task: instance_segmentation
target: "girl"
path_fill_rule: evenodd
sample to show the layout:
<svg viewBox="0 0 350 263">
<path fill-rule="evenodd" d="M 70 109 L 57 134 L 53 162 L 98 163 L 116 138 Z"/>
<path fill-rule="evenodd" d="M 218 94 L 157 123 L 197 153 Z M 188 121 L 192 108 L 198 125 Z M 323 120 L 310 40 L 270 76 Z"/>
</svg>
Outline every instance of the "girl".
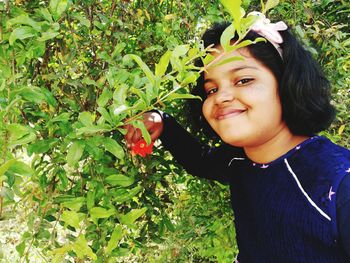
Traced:
<svg viewBox="0 0 350 263">
<path fill-rule="evenodd" d="M 193 175 L 219 181 L 230 185 L 232 206 L 235 216 L 235 223 L 239 253 L 237 261 L 245 263 L 258 262 L 299 262 L 311 263 L 350 262 L 350 227 L 346 224 L 350 219 L 350 151 L 334 144 L 327 138 L 315 135 L 329 126 L 334 116 L 334 110 L 330 103 L 329 84 L 317 64 L 282 22 L 272 24 L 260 13 L 261 19 L 253 25 L 244 40 L 252 40 L 263 36 L 267 41 L 247 46 L 229 54 L 223 55 L 219 37 L 229 24 L 216 25 L 204 34 L 203 39 L 205 47 L 213 44 L 218 52 L 211 53 L 221 62 L 231 56 L 242 56 L 244 60 L 235 60 L 218 66 L 210 67 L 199 79 L 192 93 L 202 97 L 203 101 L 191 101 L 191 114 L 195 123 L 208 133 L 217 135 L 223 141 L 222 146 L 211 148 L 200 144 L 168 114 L 157 111 L 144 113 L 144 122 L 151 135 L 153 141 L 160 137 L 163 144 L 186 170 Z M 131 126 L 127 126 L 126 140 L 129 148 L 141 138 L 141 132 Z M 236 41 L 238 37 L 233 37 L 232 44 Z"/>
</svg>

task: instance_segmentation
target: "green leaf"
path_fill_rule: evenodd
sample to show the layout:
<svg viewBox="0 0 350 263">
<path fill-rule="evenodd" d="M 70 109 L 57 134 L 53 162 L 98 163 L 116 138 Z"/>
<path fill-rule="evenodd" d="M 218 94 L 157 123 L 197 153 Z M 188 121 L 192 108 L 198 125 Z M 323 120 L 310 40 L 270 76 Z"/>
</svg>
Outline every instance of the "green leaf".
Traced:
<svg viewBox="0 0 350 263">
<path fill-rule="evenodd" d="M 24 176 L 29 176 L 33 174 L 34 172 L 32 168 L 25 163 L 21 161 L 16 161 L 13 165 L 9 167 L 8 171 L 12 172 L 12 173 Z"/>
<path fill-rule="evenodd" d="M 110 209 L 108 210 L 104 208 L 100 207 L 94 207 L 90 210 L 90 214 L 92 218 L 97 218 L 95 219 L 103 218 L 107 218 L 117 213 L 116 212 L 114 209 Z"/>
<path fill-rule="evenodd" d="M 235 57 L 230 57 L 226 59 L 222 60 L 221 60 L 218 62 L 212 65 L 211 67 L 216 67 L 230 62 L 235 61 L 243 61 L 244 59 L 243 57 L 237 56 L 233 56 Z"/>
<path fill-rule="evenodd" d="M 279 4 L 279 0 L 267 0 L 267 1 L 264 7 L 263 8 L 262 13 L 265 14 L 266 14 L 267 11 L 273 8 Z"/>
<path fill-rule="evenodd" d="M 110 115 L 108 111 L 104 108 L 102 107 L 98 107 L 97 110 L 101 115 L 109 124 L 113 124 L 113 120 Z"/>
<path fill-rule="evenodd" d="M 105 181 L 109 184 L 113 186 L 120 186 L 127 187 L 133 184 L 134 182 L 134 178 L 125 176 L 126 175 L 118 174 L 113 174 L 115 175 L 111 175 L 106 178 Z"/>
<path fill-rule="evenodd" d="M 84 235 L 81 234 L 77 239 L 72 245 L 72 250 L 76 253 L 78 258 L 80 259 L 84 259 L 85 256 L 89 257 L 93 260 L 97 260 L 97 256 L 96 255 L 88 245 Z"/>
<path fill-rule="evenodd" d="M 104 107 L 112 97 L 113 95 L 111 91 L 107 88 L 105 87 L 102 92 L 97 101 L 97 103 L 100 107 Z"/>
<path fill-rule="evenodd" d="M 50 23 L 53 23 L 52 17 L 48 9 L 46 8 L 40 8 L 39 12 L 44 19 Z"/>
<path fill-rule="evenodd" d="M 41 31 L 41 27 L 40 24 L 29 17 L 28 14 L 22 14 L 18 16 L 7 21 L 7 27 L 11 27 L 11 26 L 19 24 L 23 25 L 27 25 L 31 27 L 37 31 L 39 32 Z"/>
<path fill-rule="evenodd" d="M 67 244 L 59 248 L 53 249 L 53 250 L 48 252 L 48 254 L 53 256 L 52 263 L 59 263 L 64 262 L 65 255 L 71 250 L 72 250 L 72 246 L 71 244 Z"/>
<path fill-rule="evenodd" d="M 27 26 L 21 26 L 23 27 L 19 27 L 13 30 L 9 38 L 9 44 L 12 45 L 17 40 L 21 40 L 35 36 L 36 31 L 31 27 Z"/>
<path fill-rule="evenodd" d="M 68 5 L 68 0 L 51 0 L 49 6 L 49 10 L 50 8 L 51 13 L 56 21 L 58 20 L 65 11 Z"/>
<path fill-rule="evenodd" d="M 240 0 L 220 0 L 220 1 L 222 4 L 227 10 L 233 19 L 234 20 L 238 22 L 240 21 L 243 15 L 242 15 L 241 11 L 241 7 L 242 1 Z"/>
<path fill-rule="evenodd" d="M 148 131 L 143 122 L 139 120 L 136 120 L 132 122 L 132 125 L 136 128 L 140 129 L 142 134 L 142 136 L 148 145 L 151 143 L 151 137 Z"/>
<path fill-rule="evenodd" d="M 21 243 L 16 246 L 16 249 L 20 256 L 21 258 L 24 254 L 25 248 L 25 241 L 22 241 Z"/>
<path fill-rule="evenodd" d="M 66 159 L 69 166 L 74 167 L 78 162 L 82 156 L 83 154 L 85 145 L 82 143 L 84 142 L 76 141 L 75 140 L 68 150 Z"/>
<path fill-rule="evenodd" d="M 168 67 L 171 55 L 172 55 L 172 53 L 171 51 L 167 51 L 167 52 L 163 54 L 159 61 L 160 62 L 155 65 L 155 75 L 160 77 L 164 75 Z"/>
<path fill-rule="evenodd" d="M 113 139 L 108 137 L 105 137 L 102 142 L 103 145 L 106 150 L 111 153 L 116 157 L 119 159 L 123 159 L 125 155 L 123 148 Z"/>
<path fill-rule="evenodd" d="M 36 140 L 36 136 L 33 132 L 30 127 L 21 125 L 20 124 L 12 123 L 14 124 L 10 124 L 7 126 L 7 130 L 8 130 L 10 135 L 9 142 L 9 146 L 14 147 L 18 145 L 23 145 L 33 141 Z"/>
<path fill-rule="evenodd" d="M 167 98 L 163 101 L 170 101 L 178 99 L 200 99 L 201 101 L 201 97 L 200 96 L 196 96 L 191 94 L 183 94 L 177 93 L 173 93 L 166 97 Z"/>
<path fill-rule="evenodd" d="M 86 201 L 87 207 L 90 211 L 92 207 L 93 208 L 95 204 L 95 192 L 93 191 L 89 191 L 87 194 Z"/>
<path fill-rule="evenodd" d="M 225 51 L 227 51 L 231 44 L 231 40 L 235 35 L 236 30 L 233 24 L 230 24 L 224 31 L 221 36 L 220 39 L 220 44 L 224 50 Z"/>
<path fill-rule="evenodd" d="M 207 54 L 203 60 L 203 65 L 206 66 L 215 59 L 215 55 L 214 57 L 213 55 L 209 53 L 210 54 Z"/>
<path fill-rule="evenodd" d="M 39 154 L 48 152 L 56 143 L 59 140 L 55 138 L 51 138 L 49 139 L 37 141 L 35 143 L 31 144 L 27 147 L 28 155 L 30 156 L 34 153 Z"/>
<path fill-rule="evenodd" d="M 193 72 L 189 72 L 189 74 L 187 74 L 186 78 L 181 82 L 180 86 L 183 87 L 184 87 L 192 83 L 196 82 L 196 81 L 200 75 L 196 72 L 197 73 Z"/>
<path fill-rule="evenodd" d="M 62 113 L 56 116 L 50 120 L 51 123 L 58 122 L 68 122 L 70 118 L 71 113 L 65 112 L 63 113 Z"/>
<path fill-rule="evenodd" d="M 171 55 L 176 58 L 186 55 L 186 54 L 190 48 L 190 46 L 188 45 L 178 45 L 180 46 L 176 46 Z"/>
<path fill-rule="evenodd" d="M 25 100 L 39 104 L 46 100 L 46 98 L 42 91 L 39 87 L 33 86 L 19 86 L 19 88 L 13 91 L 11 95 L 14 96 L 18 95 L 22 97 Z"/>
<path fill-rule="evenodd" d="M 136 61 L 136 62 L 143 71 L 153 86 L 155 83 L 155 77 L 151 70 L 149 68 L 142 60 L 139 56 L 131 54 L 129 56 Z"/>
<path fill-rule="evenodd" d="M 131 199 L 139 193 L 142 189 L 143 188 L 139 185 L 129 190 L 123 189 L 123 188 L 116 191 L 114 196 L 115 196 L 113 200 L 119 203 L 122 203 Z"/>
<path fill-rule="evenodd" d="M 58 175 L 62 188 L 65 189 L 67 188 L 68 184 L 69 183 L 68 178 L 65 171 L 62 171 L 58 173 Z"/>
<path fill-rule="evenodd" d="M 9 160 L 0 166 L 0 177 L 4 175 L 7 170 L 15 163 L 17 162 L 17 159 L 12 159 L 10 160 Z"/>
<path fill-rule="evenodd" d="M 60 204 L 64 202 L 68 202 L 72 201 L 76 199 L 76 197 L 72 195 L 67 195 L 61 194 L 61 195 L 54 198 L 54 203 L 56 204 Z"/>
<path fill-rule="evenodd" d="M 40 37 L 38 38 L 37 39 L 37 40 L 42 42 L 46 41 L 50 39 L 53 39 L 61 33 L 54 31 L 48 31 L 46 32 L 42 32 Z"/>
<path fill-rule="evenodd" d="M 61 216 L 61 220 L 65 222 L 66 224 L 71 226 L 77 229 L 78 227 L 79 229 L 79 224 L 81 220 L 80 219 L 78 213 L 74 211 L 63 211 L 63 212 Z"/>
<path fill-rule="evenodd" d="M 87 27 L 88 28 L 90 28 L 90 20 L 85 17 L 84 15 L 76 13 L 76 14 L 73 15 L 74 18 L 78 20 L 79 20 L 80 24 Z"/>
<path fill-rule="evenodd" d="M 65 201 L 61 203 L 62 206 L 71 209 L 69 210 L 79 211 L 79 209 L 83 206 L 85 202 L 85 198 L 83 197 L 76 197 Z"/>
<path fill-rule="evenodd" d="M 120 222 L 126 225 L 131 225 L 139 218 L 143 215 L 144 215 L 147 210 L 147 209 L 145 206 L 144 208 L 138 209 L 134 209 L 125 215 L 120 215 Z"/>
<path fill-rule="evenodd" d="M 175 231 L 175 227 L 173 223 L 171 221 L 167 215 L 163 215 L 163 218 L 162 218 L 165 225 L 168 229 L 169 231 L 173 232 Z"/>
<path fill-rule="evenodd" d="M 44 97 L 46 102 L 53 107 L 56 107 L 57 105 L 57 101 L 55 97 L 48 89 L 41 87 L 41 93 L 43 93 Z M 41 45 L 40 42 L 39 45 Z M 44 46 L 45 48 L 45 45 Z"/>
<path fill-rule="evenodd" d="M 126 84 L 122 84 L 117 86 L 113 94 L 113 99 L 115 104 L 119 106 L 120 105 L 124 105 L 127 97 L 128 86 Z"/>
<path fill-rule="evenodd" d="M 114 248 L 115 249 L 118 245 L 119 241 L 122 239 L 123 235 L 124 235 L 122 226 L 118 224 L 114 229 L 111 236 L 110 240 L 109 240 L 107 245 L 106 252 L 108 254 L 110 254 Z"/>
<path fill-rule="evenodd" d="M 118 55 L 120 55 L 122 51 L 123 51 L 126 46 L 126 44 L 122 42 L 123 43 L 118 43 L 115 47 L 113 52 L 112 53 L 112 57 L 114 58 Z"/>
<path fill-rule="evenodd" d="M 249 40 L 245 40 L 229 47 L 228 48 L 227 52 L 231 52 L 240 48 L 245 47 L 249 45 L 258 43 L 259 42 L 266 42 L 266 39 L 262 37 L 259 37 L 257 38 L 253 41 Z"/>
<path fill-rule="evenodd" d="M 105 124 L 100 124 L 102 125 L 92 126 L 84 127 L 77 129 L 76 135 L 87 134 L 93 134 L 98 133 L 107 132 L 112 130 L 110 125 Z"/>
<path fill-rule="evenodd" d="M 93 126 L 93 122 L 94 120 L 92 114 L 90 112 L 84 111 L 79 114 L 78 120 L 85 126 L 90 127 L 88 126 Z"/>
</svg>

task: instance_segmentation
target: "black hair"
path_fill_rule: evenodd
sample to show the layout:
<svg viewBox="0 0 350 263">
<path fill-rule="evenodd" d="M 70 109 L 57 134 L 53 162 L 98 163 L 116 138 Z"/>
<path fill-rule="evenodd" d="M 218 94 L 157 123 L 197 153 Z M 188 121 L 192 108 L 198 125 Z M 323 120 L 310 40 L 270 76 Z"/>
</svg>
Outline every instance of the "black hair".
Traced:
<svg viewBox="0 0 350 263">
<path fill-rule="evenodd" d="M 321 68 L 311 55 L 289 30 L 283 31 L 279 31 L 284 41 L 280 44 L 283 53 L 282 58 L 274 46 L 269 42 L 259 42 L 246 47 L 251 55 L 272 71 L 278 83 L 278 90 L 282 107 L 282 117 L 288 127 L 293 134 L 298 135 L 311 136 L 329 127 L 335 116 L 335 109 L 331 104 L 330 85 Z M 202 130 L 211 137 L 215 137 L 215 133 L 205 119 L 202 113 L 202 105 L 206 97 L 204 89 L 204 73 L 201 73 L 196 85 L 192 90 L 192 94 L 202 97 L 202 101 L 196 100 L 189 100 L 189 116 L 195 130 Z M 230 25 L 226 21 L 225 23 L 215 24 L 205 32 L 202 38 L 204 47 L 211 45 L 216 46 L 220 44 L 220 39 L 222 32 Z M 261 36 L 251 30 L 243 40 L 254 40 Z M 203 66 L 202 60 L 196 60 L 196 66 Z M 235 41 L 238 37 L 236 36 L 231 40 Z"/>
</svg>

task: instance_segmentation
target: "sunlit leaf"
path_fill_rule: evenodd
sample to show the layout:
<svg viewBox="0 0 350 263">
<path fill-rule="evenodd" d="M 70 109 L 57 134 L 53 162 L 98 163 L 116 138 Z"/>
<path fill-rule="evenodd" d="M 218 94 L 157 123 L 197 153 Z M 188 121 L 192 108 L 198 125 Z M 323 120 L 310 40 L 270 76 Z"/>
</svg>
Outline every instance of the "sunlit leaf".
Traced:
<svg viewBox="0 0 350 263">
<path fill-rule="evenodd" d="M 0 166 L 0 177 L 3 176 L 6 171 L 15 163 L 16 163 L 17 159 L 12 159 L 10 160 L 9 160 Z"/>
<path fill-rule="evenodd" d="M 151 70 L 149 68 L 143 61 L 139 56 L 131 54 L 132 55 L 127 55 L 129 56 L 136 61 L 136 62 L 143 71 L 144 72 L 146 76 L 153 85 L 155 84 L 155 77 Z"/>
<path fill-rule="evenodd" d="M 107 245 L 106 252 L 108 254 L 110 254 L 114 248 L 115 249 L 118 245 L 119 241 L 122 239 L 123 235 L 124 235 L 122 226 L 118 224 L 114 229 L 111 236 L 110 240 L 109 240 Z"/>
<path fill-rule="evenodd" d="M 22 14 L 18 16 L 11 19 L 7 21 L 7 26 L 10 27 L 17 24 L 26 25 L 27 25 L 31 27 L 37 31 L 39 32 L 41 29 L 41 28 L 40 24 L 28 16 L 28 14 Z"/>
<path fill-rule="evenodd" d="M 16 40 L 21 40 L 29 38 L 35 36 L 36 32 L 32 27 L 27 26 L 23 26 L 21 27 L 15 28 L 12 32 L 9 38 L 9 41 L 10 45 L 13 45 Z"/>
<path fill-rule="evenodd" d="M 98 219 L 101 218 L 107 218 L 115 214 L 116 213 L 114 209 L 110 209 L 108 210 L 104 208 L 100 207 L 95 207 L 91 209 L 90 208 L 90 213 L 91 217 Z"/>
<path fill-rule="evenodd" d="M 168 67 L 171 55 L 172 55 L 172 53 L 171 51 L 167 51 L 167 52 L 163 54 L 159 61 L 160 62 L 156 64 L 155 68 L 155 72 L 156 76 L 163 76 L 165 73 Z"/>
<path fill-rule="evenodd" d="M 104 138 L 102 143 L 105 149 L 119 159 L 123 159 L 125 154 L 123 149 L 118 142 L 111 138 L 105 137 L 107 138 Z"/>
<path fill-rule="evenodd" d="M 240 0 L 220 0 L 220 1 L 222 4 L 227 10 L 230 14 L 233 19 L 238 22 L 242 17 L 243 16 L 241 11 L 241 7 L 242 1 Z"/>
<path fill-rule="evenodd" d="M 63 211 L 61 216 L 61 220 L 65 222 L 66 224 L 71 226 L 77 229 L 79 226 L 80 221 L 78 213 L 74 211 L 70 211 L 66 210 L 67 211 Z"/>
<path fill-rule="evenodd" d="M 263 15 L 264 14 L 269 10 L 273 8 L 279 4 L 279 0 L 267 0 L 267 1 L 262 11 Z"/>
<path fill-rule="evenodd" d="M 84 259 L 85 256 L 89 257 L 93 260 L 96 260 L 97 258 L 96 254 L 92 252 L 94 251 L 89 247 L 84 235 L 81 234 L 77 239 L 72 245 L 72 248 L 75 253 L 76 253 L 78 258 L 80 259 Z"/>
<path fill-rule="evenodd" d="M 49 6 L 50 11 L 56 21 L 58 20 L 65 11 L 68 5 L 68 0 L 51 0 Z"/>
<path fill-rule="evenodd" d="M 69 166 L 74 167 L 83 155 L 85 144 L 84 146 L 83 142 L 77 141 L 75 141 L 70 147 L 68 150 L 66 159 Z"/>
<path fill-rule="evenodd" d="M 166 97 L 167 98 L 163 101 L 170 101 L 178 99 L 200 99 L 201 101 L 201 97 L 200 96 L 196 96 L 191 94 L 183 94 L 177 93 L 173 93 Z"/>
<path fill-rule="evenodd" d="M 220 44 L 224 50 L 225 51 L 227 51 L 230 45 L 231 40 L 235 35 L 236 30 L 233 24 L 230 24 L 224 31 L 221 36 L 220 39 Z"/>
<path fill-rule="evenodd" d="M 130 177 L 120 174 L 113 174 L 115 175 L 111 175 L 106 178 L 105 181 L 109 184 L 113 186 L 121 186 L 126 187 L 132 185 L 134 182 L 134 178 Z"/>
<path fill-rule="evenodd" d="M 104 88 L 102 92 L 97 101 L 97 102 L 100 107 L 104 107 L 112 97 L 113 95 L 111 91 L 108 88 Z"/>
<path fill-rule="evenodd" d="M 142 134 L 142 136 L 148 145 L 151 143 L 151 137 L 148 131 L 143 122 L 144 121 L 135 120 L 137 121 L 132 122 L 132 125 L 136 128 L 140 129 Z"/>
<path fill-rule="evenodd" d="M 172 51 L 171 56 L 175 57 L 176 58 L 186 55 L 186 54 L 190 48 L 190 46 L 188 45 L 178 45 L 180 46 L 176 46 L 174 50 Z"/>
<path fill-rule="evenodd" d="M 147 209 L 145 206 L 144 208 L 138 209 L 134 209 L 128 213 L 124 215 L 120 215 L 120 222 L 126 225 L 131 225 L 139 218 L 144 215 L 147 210 Z"/>
</svg>

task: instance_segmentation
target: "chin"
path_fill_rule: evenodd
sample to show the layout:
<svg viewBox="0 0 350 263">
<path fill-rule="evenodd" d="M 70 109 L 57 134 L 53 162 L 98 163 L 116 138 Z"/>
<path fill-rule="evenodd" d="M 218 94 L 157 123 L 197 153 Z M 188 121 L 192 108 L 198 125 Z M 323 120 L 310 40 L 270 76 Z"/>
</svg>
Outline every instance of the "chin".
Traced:
<svg viewBox="0 0 350 263">
<path fill-rule="evenodd" d="M 226 135 L 220 136 L 221 140 L 228 144 L 232 146 L 239 147 L 244 147 L 247 143 L 247 138 L 244 136 L 232 136 L 232 134 L 228 134 L 230 135 Z"/>
</svg>

